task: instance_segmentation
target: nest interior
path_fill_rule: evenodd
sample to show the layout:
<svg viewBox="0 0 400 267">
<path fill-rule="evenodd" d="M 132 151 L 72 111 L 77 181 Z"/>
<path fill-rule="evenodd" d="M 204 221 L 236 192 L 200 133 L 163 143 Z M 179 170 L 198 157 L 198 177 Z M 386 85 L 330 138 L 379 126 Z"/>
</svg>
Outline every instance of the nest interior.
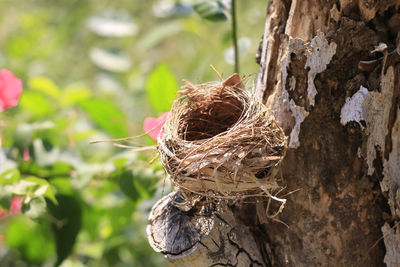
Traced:
<svg viewBox="0 0 400 267">
<path fill-rule="evenodd" d="M 219 90 L 219 92 L 214 92 L 209 99 L 204 98 L 200 99 L 195 99 L 198 101 L 189 100 L 195 103 L 182 118 L 182 122 L 179 126 L 178 131 L 178 135 L 183 139 L 187 141 L 196 141 L 211 138 L 226 131 L 231 127 L 239 120 L 244 108 L 242 103 L 237 99 L 224 90 Z"/>
<path fill-rule="evenodd" d="M 188 192 L 218 198 L 234 198 L 269 194 L 279 187 L 275 177 L 276 171 L 286 151 L 286 136 L 273 117 L 266 109 L 264 105 L 256 100 L 244 87 L 242 79 L 235 74 L 221 83 L 209 83 L 196 85 L 186 82 L 181 92 L 182 96 L 175 101 L 164 127 L 163 136 L 159 139 L 158 148 L 163 166 L 176 186 L 183 192 Z"/>
</svg>

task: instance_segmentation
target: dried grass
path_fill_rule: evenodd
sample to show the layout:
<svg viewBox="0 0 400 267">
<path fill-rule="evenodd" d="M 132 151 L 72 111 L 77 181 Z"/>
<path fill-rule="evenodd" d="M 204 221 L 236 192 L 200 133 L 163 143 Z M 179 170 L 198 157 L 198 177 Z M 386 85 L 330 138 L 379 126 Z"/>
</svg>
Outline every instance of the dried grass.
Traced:
<svg viewBox="0 0 400 267">
<path fill-rule="evenodd" d="M 194 85 L 187 81 L 180 92 L 182 96 L 175 101 L 167 120 L 163 128 L 164 132 L 158 141 L 158 149 L 162 163 L 174 184 L 186 195 L 195 195 L 206 196 L 213 199 L 235 199 L 253 196 L 267 196 L 280 201 L 284 204 L 285 200 L 274 197 L 272 193 L 280 189 L 275 177 L 280 163 L 285 154 L 287 139 L 283 131 L 277 124 L 275 120 L 262 103 L 258 102 L 244 87 L 242 79 L 235 74 L 223 82 Z"/>
</svg>

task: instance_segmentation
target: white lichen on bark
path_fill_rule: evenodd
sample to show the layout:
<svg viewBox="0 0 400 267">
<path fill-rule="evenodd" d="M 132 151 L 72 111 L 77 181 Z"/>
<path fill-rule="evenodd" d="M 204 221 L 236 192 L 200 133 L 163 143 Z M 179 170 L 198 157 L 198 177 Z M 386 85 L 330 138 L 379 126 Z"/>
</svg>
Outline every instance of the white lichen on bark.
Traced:
<svg viewBox="0 0 400 267">
<path fill-rule="evenodd" d="M 304 41 L 298 38 L 289 37 L 289 42 L 287 54 L 282 64 L 282 92 L 283 104 L 286 110 L 290 110 L 292 117 L 296 120 L 290 134 L 289 148 L 296 148 L 300 147 L 299 136 L 301 124 L 310 113 L 303 107 L 296 105 L 293 99 L 289 99 L 288 90 L 295 90 L 296 81 L 294 77 L 291 77 L 289 84 L 290 88 L 286 88 L 286 81 L 288 76 L 287 69 L 290 62 L 290 55 L 293 53 L 297 55 L 301 54 L 307 57 L 305 68 L 309 68 L 308 77 L 307 98 L 311 106 L 315 106 L 315 98 L 317 91 L 314 84 L 314 80 L 317 74 L 326 70 L 327 66 L 336 52 L 337 45 L 334 42 L 328 43 L 323 32 L 319 32 L 312 40 L 311 43 L 304 43 Z"/>
<path fill-rule="evenodd" d="M 290 110 L 292 117 L 295 119 L 295 123 L 291 131 L 290 135 L 289 144 L 289 148 L 298 148 L 300 144 L 299 140 L 300 126 L 303 121 L 309 114 L 303 107 L 297 106 L 293 100 L 289 100 L 289 95 L 285 85 L 286 85 L 287 75 L 288 77 L 287 69 L 289 62 L 289 58 L 291 53 L 299 54 L 300 53 L 304 53 L 305 49 L 304 43 L 301 39 L 289 37 L 289 45 L 287 55 L 282 65 L 282 92 L 283 104 L 286 110 Z M 288 88 L 288 90 L 294 90 L 295 88 L 296 81 L 293 76 L 289 84 L 291 88 Z"/>
<path fill-rule="evenodd" d="M 294 148 L 298 148 L 300 145 L 299 139 L 300 127 L 301 124 L 304 120 L 309 114 L 303 107 L 299 106 L 296 105 L 293 100 L 291 100 L 289 105 L 292 113 L 292 115 L 295 119 L 295 124 L 290 134 L 290 136 L 289 147 Z"/>
<path fill-rule="evenodd" d="M 361 86 L 360 85 L 360 89 L 351 97 L 346 98 L 345 104 L 343 106 L 341 110 L 341 124 L 345 126 L 348 122 L 353 121 L 357 122 L 360 126 L 364 130 L 364 126 L 359 122 L 364 121 L 365 121 L 367 116 L 366 111 L 367 110 L 363 109 L 363 105 L 365 101 L 368 97 L 369 92 L 365 87 Z"/>
<path fill-rule="evenodd" d="M 317 91 L 315 87 L 314 80 L 317 74 L 322 72 L 326 70 L 327 66 L 336 52 L 336 48 L 337 46 L 335 42 L 328 43 L 323 32 L 318 32 L 316 36 L 312 40 L 310 45 L 311 51 L 307 57 L 307 61 L 304 68 L 310 68 L 308 72 L 308 89 L 307 87 L 308 95 L 308 99 L 311 106 L 315 106 L 315 98 Z"/>
</svg>

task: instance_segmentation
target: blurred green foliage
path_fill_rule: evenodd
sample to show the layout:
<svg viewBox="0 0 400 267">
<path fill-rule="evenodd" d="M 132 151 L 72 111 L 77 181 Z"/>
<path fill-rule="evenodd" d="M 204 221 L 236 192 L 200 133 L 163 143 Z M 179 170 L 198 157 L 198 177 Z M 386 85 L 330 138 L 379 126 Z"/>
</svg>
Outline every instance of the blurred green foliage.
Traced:
<svg viewBox="0 0 400 267">
<path fill-rule="evenodd" d="M 23 196 L 22 214 L 13 214 L 0 218 L 0 266 L 130 266 L 162 266 L 166 264 L 163 258 L 151 249 L 145 236 L 146 219 L 151 206 L 171 189 L 159 163 L 148 164 L 155 155 L 154 151 L 138 153 L 125 148 L 116 147 L 108 142 L 89 144 L 90 140 L 126 137 L 143 134 L 142 121 L 146 116 L 157 116 L 170 108 L 182 78 L 196 83 L 220 79 L 208 64 L 212 64 L 225 78 L 233 72 L 233 57 L 229 10 L 229 0 L 190 1 L 154 0 L 147 1 L 111 0 L 1 0 L 0 7 L 0 67 L 10 69 L 23 79 L 24 89 L 18 107 L 0 113 L 0 207 L 8 211 L 12 197 Z M 263 32 L 267 1 L 238 1 L 239 44 L 242 74 L 254 75 L 257 70 L 254 56 Z M 134 146 L 155 144 L 149 137 L 140 137 L 126 144 Z"/>
</svg>

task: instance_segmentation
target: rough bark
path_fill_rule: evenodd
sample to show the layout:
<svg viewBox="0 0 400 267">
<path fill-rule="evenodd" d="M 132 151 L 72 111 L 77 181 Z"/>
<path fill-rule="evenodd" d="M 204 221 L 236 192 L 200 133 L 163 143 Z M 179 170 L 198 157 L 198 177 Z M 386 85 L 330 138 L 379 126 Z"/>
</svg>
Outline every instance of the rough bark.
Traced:
<svg viewBox="0 0 400 267">
<path fill-rule="evenodd" d="M 189 207 L 185 206 L 185 201 L 180 192 L 178 190 L 165 197 L 155 204 L 149 217 L 151 224 L 148 226 L 147 231 L 151 246 L 158 252 L 162 252 L 173 266 L 189 266 L 193 267 L 212 266 L 266 266 L 256 243 L 256 239 L 247 227 L 246 224 L 234 215 L 230 207 L 227 206 L 225 202 L 213 203 L 198 202 L 194 207 Z"/>
<path fill-rule="evenodd" d="M 382 266 L 400 266 L 400 107 L 400 83 L 399 44 L 396 40 L 400 27 L 400 0 L 329 0 L 271 0 L 268 9 L 264 35 L 259 58 L 260 66 L 256 86 L 256 94 L 273 113 L 289 137 L 289 148 L 282 164 L 282 175 L 286 183 L 286 192 L 297 191 L 289 195 L 285 208 L 276 220 L 261 224 L 257 218 L 256 210 L 260 205 L 237 203 L 224 204 L 218 203 L 214 211 L 207 215 L 211 223 L 207 234 L 199 235 L 196 247 L 191 242 L 187 247 L 195 247 L 191 252 L 172 257 L 171 263 L 177 266 Z M 175 231 L 161 230 L 161 238 L 175 240 Z M 193 212 L 178 208 L 180 216 L 193 216 Z M 173 217 L 171 213 L 160 221 L 166 222 Z M 153 227 L 156 218 L 163 218 L 153 213 Z M 232 240 L 231 233 L 235 233 L 236 239 Z M 163 250 L 168 257 L 169 250 Z M 385 44 L 375 49 L 381 43 Z"/>
<path fill-rule="evenodd" d="M 388 207 L 379 185 L 383 179 L 383 191 L 389 191 L 389 200 L 394 203 L 400 177 L 398 143 L 399 135 L 395 121 L 399 107 L 399 67 L 395 61 L 383 67 L 383 59 L 369 71 L 360 71 L 358 65 L 360 60 L 376 60 L 383 55 L 379 53 L 369 54 L 381 42 L 386 43 L 390 52 L 396 48 L 396 35 L 398 31 L 398 1 L 273 1 L 270 5 L 265 29 L 257 91 L 278 119 L 290 137 L 289 150 L 284 162 L 283 174 L 289 190 L 302 189 L 291 195 L 280 219 L 290 226 L 288 230 L 276 223 L 267 224 L 266 231 L 269 236 L 273 266 L 382 266 L 385 253 L 384 243 L 379 241 L 383 235 L 388 252 L 384 261 L 390 266 L 399 266 L 399 242 L 397 226 L 390 230 L 398 216 Z M 393 231 L 385 236 L 388 230 Z M 278 48 L 270 49 L 278 44 Z"/>
</svg>

